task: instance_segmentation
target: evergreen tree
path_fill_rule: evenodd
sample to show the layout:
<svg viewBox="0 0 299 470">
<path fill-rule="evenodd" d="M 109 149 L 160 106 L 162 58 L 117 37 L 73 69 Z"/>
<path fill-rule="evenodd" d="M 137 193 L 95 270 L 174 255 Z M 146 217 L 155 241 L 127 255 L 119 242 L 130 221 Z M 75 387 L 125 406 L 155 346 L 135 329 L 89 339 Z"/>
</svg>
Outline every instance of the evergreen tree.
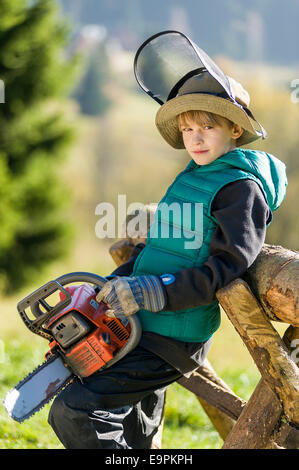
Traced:
<svg viewBox="0 0 299 470">
<path fill-rule="evenodd" d="M 88 115 L 94 116 L 99 115 L 104 115 L 111 103 L 104 89 L 109 77 L 109 66 L 104 44 L 101 44 L 92 52 L 85 57 L 86 62 L 85 65 L 85 72 L 79 86 L 74 95 L 74 98 L 78 101 L 82 113 Z"/>
<path fill-rule="evenodd" d="M 32 281 L 46 263 L 55 259 L 64 253 L 69 239 L 69 230 L 63 219 L 62 209 L 66 194 L 62 182 L 57 181 L 57 171 L 74 131 L 66 121 L 57 103 L 66 95 L 75 67 L 73 59 L 66 59 L 64 51 L 68 37 L 68 31 L 65 23 L 59 16 L 59 10 L 54 0 L 13 0 L 0 0 L 0 79 L 5 83 L 5 103 L 0 105 L 0 217 L 1 221 L 0 240 L 0 288 L 8 293 Z"/>
</svg>

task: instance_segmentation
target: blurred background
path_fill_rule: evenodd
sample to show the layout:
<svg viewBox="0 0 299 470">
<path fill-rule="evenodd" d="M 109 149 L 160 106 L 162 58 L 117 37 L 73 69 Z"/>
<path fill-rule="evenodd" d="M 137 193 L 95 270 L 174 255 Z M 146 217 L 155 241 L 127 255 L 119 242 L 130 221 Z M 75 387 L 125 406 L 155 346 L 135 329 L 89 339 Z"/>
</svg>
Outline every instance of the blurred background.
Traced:
<svg viewBox="0 0 299 470">
<path fill-rule="evenodd" d="M 97 221 L 96 206 L 102 202 L 110 202 L 117 208 L 118 194 L 126 195 L 127 205 L 137 201 L 145 204 L 158 202 L 177 173 L 186 166 L 189 159 L 185 151 L 172 149 L 161 138 L 153 122 L 159 105 L 141 91 L 134 78 L 133 61 L 136 50 L 145 39 L 161 30 L 175 29 L 186 34 L 211 56 L 225 72 L 241 82 L 251 95 L 251 110 L 268 132 L 268 140 L 257 142 L 250 147 L 271 152 L 286 163 L 289 183 L 286 198 L 271 224 L 266 242 L 299 250 L 297 206 L 299 178 L 298 152 L 299 92 L 298 30 L 299 0 L 216 0 L 210 3 L 196 0 L 153 0 L 149 2 L 135 0 L 0 0 L 0 79 L 4 84 L 5 99 L 0 104 L 0 353 L 0 396 L 35 365 L 46 349 L 46 343 L 26 331 L 16 313 L 16 303 L 23 297 L 47 281 L 67 272 L 82 270 L 107 275 L 116 267 L 107 249 L 119 238 L 99 239 L 94 231 Z M 222 443 L 191 394 L 182 397 L 178 386 L 174 385 L 169 392 L 163 447 L 182 448 L 220 448 Z M 248 399 L 260 376 L 245 347 L 232 327 L 223 315 L 221 327 L 216 334 L 209 358 L 214 368 L 241 397 Z M 19 425 L 10 421 L 0 408 L 0 448 L 59 447 L 59 443 L 46 425 L 46 413 L 32 418 L 35 428 L 30 424 Z M 186 440 L 183 444 L 177 429 L 183 425 Z"/>
</svg>

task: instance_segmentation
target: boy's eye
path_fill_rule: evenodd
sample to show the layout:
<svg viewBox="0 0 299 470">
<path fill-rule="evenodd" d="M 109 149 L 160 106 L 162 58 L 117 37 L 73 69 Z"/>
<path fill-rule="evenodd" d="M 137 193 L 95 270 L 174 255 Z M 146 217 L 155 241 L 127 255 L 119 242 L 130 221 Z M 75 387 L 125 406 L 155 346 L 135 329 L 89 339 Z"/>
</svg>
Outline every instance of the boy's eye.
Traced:
<svg viewBox="0 0 299 470">
<path fill-rule="evenodd" d="M 185 127 L 180 130 L 183 132 L 190 132 L 194 129 L 193 128 L 189 128 Z M 209 130 L 213 128 L 213 126 L 209 125 L 205 125 L 207 126 L 203 126 L 203 130 Z"/>
</svg>

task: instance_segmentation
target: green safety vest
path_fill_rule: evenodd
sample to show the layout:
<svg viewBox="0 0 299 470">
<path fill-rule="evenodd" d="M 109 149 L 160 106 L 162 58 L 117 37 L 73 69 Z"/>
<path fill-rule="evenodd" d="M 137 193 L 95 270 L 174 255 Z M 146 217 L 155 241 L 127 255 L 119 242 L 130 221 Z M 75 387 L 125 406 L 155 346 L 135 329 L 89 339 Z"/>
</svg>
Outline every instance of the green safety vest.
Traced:
<svg viewBox="0 0 299 470">
<path fill-rule="evenodd" d="M 223 155 L 209 165 L 199 166 L 192 159 L 183 171 L 179 173 L 158 205 L 153 223 L 149 230 L 145 247 L 136 259 L 131 277 L 134 276 L 151 274 L 159 276 L 166 273 L 174 274 L 182 269 L 200 267 L 205 263 L 209 256 L 209 249 L 212 236 L 218 223 L 211 214 L 211 206 L 215 196 L 222 187 L 234 181 L 248 179 L 254 180 L 261 188 L 272 211 L 276 210 L 284 199 L 287 182 L 284 164 L 275 157 L 264 152 L 244 149 L 236 149 Z M 218 300 L 211 303 L 184 310 L 170 311 L 163 311 L 155 313 L 142 309 L 137 314 L 140 319 L 143 330 L 153 332 L 179 340 L 189 342 L 201 342 L 210 338 L 220 325 L 220 312 Z"/>
</svg>

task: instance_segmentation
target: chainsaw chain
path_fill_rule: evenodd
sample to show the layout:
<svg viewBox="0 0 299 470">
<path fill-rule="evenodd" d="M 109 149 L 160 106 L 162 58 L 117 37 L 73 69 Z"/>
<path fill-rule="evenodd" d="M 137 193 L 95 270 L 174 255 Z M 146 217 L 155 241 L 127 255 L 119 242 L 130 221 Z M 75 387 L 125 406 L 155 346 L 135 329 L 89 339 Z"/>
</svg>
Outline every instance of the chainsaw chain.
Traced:
<svg viewBox="0 0 299 470">
<path fill-rule="evenodd" d="M 48 403 L 50 402 L 53 397 L 58 395 L 74 378 L 74 375 L 70 375 L 61 385 L 56 391 L 54 396 L 50 396 L 44 400 L 35 408 L 31 412 L 24 416 L 21 420 L 14 417 L 16 421 L 22 422 L 32 416 L 36 413 Z M 53 354 L 41 364 L 39 365 L 32 371 L 21 381 L 15 386 L 15 389 L 18 390 L 22 387 L 23 384 L 28 382 L 34 376 L 50 363 L 56 360 L 59 356 Z"/>
</svg>

